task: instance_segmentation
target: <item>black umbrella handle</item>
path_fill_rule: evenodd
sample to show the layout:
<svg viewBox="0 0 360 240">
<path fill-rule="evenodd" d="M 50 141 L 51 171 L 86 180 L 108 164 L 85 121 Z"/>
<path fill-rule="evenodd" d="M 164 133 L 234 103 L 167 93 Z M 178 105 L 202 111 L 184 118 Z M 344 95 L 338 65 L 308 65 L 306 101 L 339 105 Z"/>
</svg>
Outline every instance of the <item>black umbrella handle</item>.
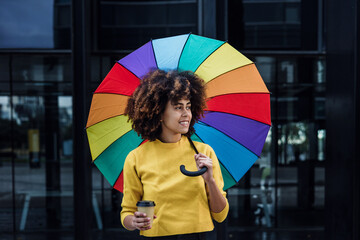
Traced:
<svg viewBox="0 0 360 240">
<path fill-rule="evenodd" d="M 186 170 L 184 165 L 181 165 L 180 167 L 180 171 L 185 175 L 191 177 L 199 176 L 203 174 L 207 171 L 208 168 L 206 167 L 204 167 L 197 171 L 190 171 Z M 188 137 L 188 139 L 193 149 L 195 150 L 196 154 L 198 154 L 199 153 L 195 146 L 190 137 Z"/>
<path fill-rule="evenodd" d="M 190 171 L 186 170 L 184 165 L 181 165 L 180 167 L 180 171 L 185 175 L 191 177 L 199 176 L 205 173 L 208 169 L 207 167 L 204 167 L 197 171 Z"/>
</svg>

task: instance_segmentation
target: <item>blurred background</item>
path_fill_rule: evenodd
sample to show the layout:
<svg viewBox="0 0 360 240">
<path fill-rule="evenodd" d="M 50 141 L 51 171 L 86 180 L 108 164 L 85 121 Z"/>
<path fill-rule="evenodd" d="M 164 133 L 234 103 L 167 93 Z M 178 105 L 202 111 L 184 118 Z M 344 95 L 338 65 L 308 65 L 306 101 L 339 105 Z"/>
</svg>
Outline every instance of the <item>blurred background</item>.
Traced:
<svg viewBox="0 0 360 240">
<path fill-rule="evenodd" d="M 225 223 L 217 224 L 215 231 L 209 234 L 210 239 L 359 239 L 359 177 L 357 173 L 359 162 L 356 152 L 358 148 L 359 92 L 357 84 L 359 80 L 358 59 L 359 2 L 350 0 L 345 3 L 328 0 L 173 0 L 139 1 L 107 0 L 0 0 L 0 239 L 137 239 L 138 232 L 127 232 L 121 225 L 119 216 L 122 194 L 114 190 L 91 163 L 87 143 L 76 145 L 76 136 L 84 137 L 84 128 L 92 94 L 116 61 L 152 39 L 188 33 L 225 40 L 255 62 L 271 94 L 272 124 L 261 157 L 237 185 L 227 191 L 230 205 L 229 215 Z M 84 168 L 75 161 L 82 161 L 89 166 Z M 77 112 L 77 107 L 85 110 Z"/>
</svg>

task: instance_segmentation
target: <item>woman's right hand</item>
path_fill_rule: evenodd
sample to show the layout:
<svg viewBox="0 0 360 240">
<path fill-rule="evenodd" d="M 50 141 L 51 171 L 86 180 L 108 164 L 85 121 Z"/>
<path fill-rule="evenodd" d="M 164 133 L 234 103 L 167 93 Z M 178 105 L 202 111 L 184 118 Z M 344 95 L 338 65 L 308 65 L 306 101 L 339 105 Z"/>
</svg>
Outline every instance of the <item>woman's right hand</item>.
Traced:
<svg viewBox="0 0 360 240">
<path fill-rule="evenodd" d="M 137 229 L 143 231 L 151 229 L 150 224 L 151 219 L 147 217 L 145 213 L 139 212 L 135 212 L 132 221 L 132 225 L 134 229 Z M 156 218 L 156 216 L 153 217 Z"/>
</svg>

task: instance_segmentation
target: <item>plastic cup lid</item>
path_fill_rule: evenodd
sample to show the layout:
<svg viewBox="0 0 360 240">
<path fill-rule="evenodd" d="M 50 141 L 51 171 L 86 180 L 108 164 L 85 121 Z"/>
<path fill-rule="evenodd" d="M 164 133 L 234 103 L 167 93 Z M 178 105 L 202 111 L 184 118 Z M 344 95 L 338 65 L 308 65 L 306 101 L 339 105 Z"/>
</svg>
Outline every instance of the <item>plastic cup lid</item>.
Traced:
<svg viewBox="0 0 360 240">
<path fill-rule="evenodd" d="M 154 201 L 138 201 L 136 205 L 136 206 L 141 207 L 151 207 L 155 206 L 155 205 Z"/>
</svg>

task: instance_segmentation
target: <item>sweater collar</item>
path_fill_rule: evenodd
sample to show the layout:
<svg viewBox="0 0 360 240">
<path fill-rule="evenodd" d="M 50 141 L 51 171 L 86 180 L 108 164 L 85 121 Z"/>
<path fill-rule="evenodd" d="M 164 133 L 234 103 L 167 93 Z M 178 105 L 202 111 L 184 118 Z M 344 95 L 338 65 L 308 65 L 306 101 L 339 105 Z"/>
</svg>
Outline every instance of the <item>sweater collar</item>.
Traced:
<svg viewBox="0 0 360 240">
<path fill-rule="evenodd" d="M 182 135 L 181 139 L 177 142 L 173 143 L 166 143 L 162 142 L 158 139 L 157 139 L 154 141 L 155 145 L 156 145 L 163 148 L 170 148 L 168 149 L 175 148 L 180 146 L 185 142 L 183 141 L 187 141 L 187 137 L 183 135 Z"/>
</svg>

